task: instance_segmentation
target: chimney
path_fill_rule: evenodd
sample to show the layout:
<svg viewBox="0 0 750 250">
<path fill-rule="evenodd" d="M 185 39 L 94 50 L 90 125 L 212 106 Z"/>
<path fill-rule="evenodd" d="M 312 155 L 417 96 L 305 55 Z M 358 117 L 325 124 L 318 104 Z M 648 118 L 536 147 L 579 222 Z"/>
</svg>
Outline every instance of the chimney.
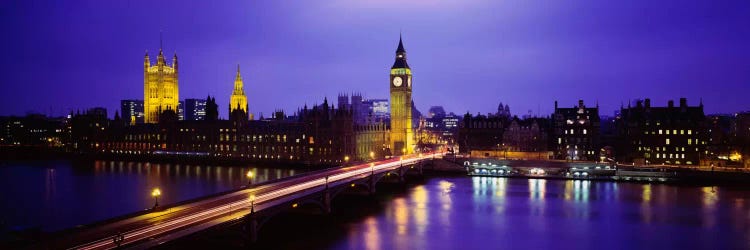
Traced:
<svg viewBox="0 0 750 250">
<path fill-rule="evenodd" d="M 682 97 L 684 98 L 680 98 L 680 107 L 685 108 L 683 107 L 687 107 L 687 102 L 686 98 Z"/>
<path fill-rule="evenodd" d="M 647 98 L 645 100 L 645 108 L 650 108 L 650 100 L 651 99 Z"/>
<path fill-rule="evenodd" d="M 673 108 L 674 106 L 674 101 L 673 100 L 669 100 L 668 102 L 668 106 L 669 108 Z"/>
</svg>

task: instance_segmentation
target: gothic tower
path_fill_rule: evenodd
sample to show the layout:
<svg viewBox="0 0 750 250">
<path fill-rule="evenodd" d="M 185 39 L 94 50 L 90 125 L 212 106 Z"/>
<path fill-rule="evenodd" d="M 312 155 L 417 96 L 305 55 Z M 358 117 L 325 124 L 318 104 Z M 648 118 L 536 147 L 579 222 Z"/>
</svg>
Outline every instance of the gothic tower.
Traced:
<svg viewBox="0 0 750 250">
<path fill-rule="evenodd" d="M 244 112 L 246 118 L 252 120 L 253 118 L 252 114 L 249 114 L 248 107 L 247 98 L 244 92 L 244 87 L 242 78 L 240 72 L 240 67 L 238 64 L 237 72 L 234 83 L 234 88 L 232 94 L 230 98 L 229 111 L 230 117 L 236 109 Z"/>
<path fill-rule="evenodd" d="M 390 143 L 392 155 L 397 155 L 410 154 L 414 152 L 415 144 L 412 120 L 412 74 L 406 60 L 406 52 L 403 46 L 402 39 L 400 37 L 395 60 L 390 72 L 390 97 L 391 129 Z"/>
<path fill-rule="evenodd" d="M 161 46 L 159 52 L 156 64 L 152 66 L 147 52 L 144 61 L 144 117 L 145 123 L 157 123 L 160 115 L 163 111 L 170 110 L 177 112 L 179 103 L 178 80 L 178 62 L 176 52 L 173 58 L 171 66 L 167 64 Z"/>
</svg>

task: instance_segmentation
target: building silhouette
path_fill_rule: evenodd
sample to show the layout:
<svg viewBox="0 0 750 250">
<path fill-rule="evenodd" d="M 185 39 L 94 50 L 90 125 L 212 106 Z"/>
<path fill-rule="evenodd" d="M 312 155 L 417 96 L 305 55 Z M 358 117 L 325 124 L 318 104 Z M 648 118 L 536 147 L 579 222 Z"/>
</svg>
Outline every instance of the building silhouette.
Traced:
<svg viewBox="0 0 750 250">
<path fill-rule="evenodd" d="M 594 160 L 598 159 L 599 151 L 599 138 L 600 120 L 598 106 L 592 108 L 585 106 L 583 100 L 579 100 L 578 105 L 571 108 L 564 108 L 558 107 L 557 101 L 555 101 L 555 111 L 552 115 L 552 126 L 553 150 L 556 158 L 570 160 Z"/>
</svg>

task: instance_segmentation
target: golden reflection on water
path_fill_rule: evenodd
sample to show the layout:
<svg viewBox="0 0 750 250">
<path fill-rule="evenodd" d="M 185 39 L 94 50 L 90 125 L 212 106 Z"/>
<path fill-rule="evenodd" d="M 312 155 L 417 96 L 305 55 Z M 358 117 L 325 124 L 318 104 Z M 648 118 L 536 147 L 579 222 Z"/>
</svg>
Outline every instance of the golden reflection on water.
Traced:
<svg viewBox="0 0 750 250">
<path fill-rule="evenodd" d="M 703 207 L 702 205 L 703 211 L 703 226 L 706 228 L 713 228 L 716 224 L 717 217 L 715 210 L 717 210 L 717 204 L 719 201 L 719 188 L 715 186 L 708 186 L 702 188 L 702 201 Z"/>
<path fill-rule="evenodd" d="M 400 235 L 405 235 L 407 230 L 408 220 L 408 205 L 406 202 L 405 198 L 396 198 L 393 202 L 393 206 L 395 218 L 397 229 L 397 233 Z"/>
<path fill-rule="evenodd" d="M 652 212 L 652 204 L 650 204 L 650 202 L 652 198 L 652 185 L 650 184 L 645 184 L 643 185 L 642 186 L 642 193 L 641 197 L 642 201 L 641 208 L 641 217 L 642 221 L 646 223 L 650 223 L 652 220 L 653 215 Z"/>
<path fill-rule="evenodd" d="M 428 209 L 427 204 L 429 201 L 428 192 L 424 185 L 419 185 L 421 186 L 415 187 L 413 194 L 411 198 L 417 204 L 413 210 L 414 220 L 414 226 L 416 227 L 418 235 L 423 235 L 428 224 Z"/>
<path fill-rule="evenodd" d="M 365 233 L 364 238 L 365 236 L 365 249 L 381 249 L 381 236 L 379 230 L 378 220 L 375 217 L 371 216 L 364 220 L 364 224 L 366 225 Z M 352 246 L 359 246 L 359 242 L 353 242 Z M 357 231 L 353 230 L 349 231 L 353 233 Z M 355 237 L 348 237 L 351 239 L 355 239 Z"/>
<path fill-rule="evenodd" d="M 440 192 L 438 199 L 439 203 L 440 201 L 441 207 L 441 211 L 439 211 L 439 215 L 440 225 L 447 228 L 451 226 L 450 220 L 451 210 L 453 205 L 452 194 L 451 195 L 452 190 L 455 186 L 455 184 L 448 181 L 442 180 L 439 182 Z"/>
</svg>

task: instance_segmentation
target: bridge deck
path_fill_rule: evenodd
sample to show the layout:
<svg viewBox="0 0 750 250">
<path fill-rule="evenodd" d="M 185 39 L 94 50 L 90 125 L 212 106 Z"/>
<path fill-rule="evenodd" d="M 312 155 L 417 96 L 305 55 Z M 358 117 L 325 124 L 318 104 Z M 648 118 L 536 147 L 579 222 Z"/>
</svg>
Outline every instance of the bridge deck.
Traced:
<svg viewBox="0 0 750 250">
<path fill-rule="evenodd" d="M 241 218 L 249 214 L 251 206 L 258 212 L 322 191 L 326 189 L 348 184 L 361 179 L 391 171 L 405 165 L 414 164 L 427 159 L 443 156 L 439 154 L 410 155 L 399 159 L 390 159 L 382 161 L 340 168 L 334 168 L 302 174 L 274 182 L 176 206 L 163 211 L 153 212 L 102 224 L 46 243 L 43 248 L 107 249 L 116 248 L 115 242 L 112 237 L 121 232 L 124 237 L 122 245 L 141 247 L 148 247 L 233 220 Z"/>
</svg>

